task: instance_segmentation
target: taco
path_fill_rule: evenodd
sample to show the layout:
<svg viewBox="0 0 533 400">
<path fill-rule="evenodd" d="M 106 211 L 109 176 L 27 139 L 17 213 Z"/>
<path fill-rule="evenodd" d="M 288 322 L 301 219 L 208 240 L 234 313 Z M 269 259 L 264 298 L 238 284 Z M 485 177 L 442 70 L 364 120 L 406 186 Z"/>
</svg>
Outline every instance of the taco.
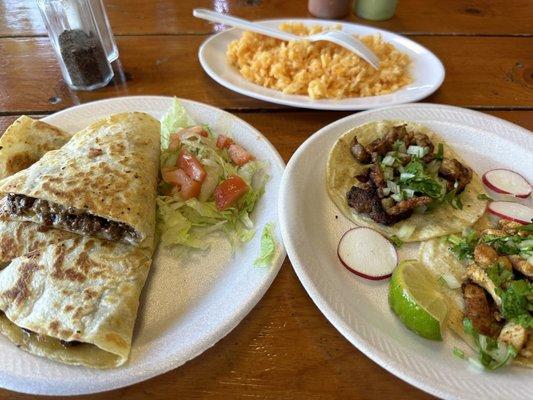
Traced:
<svg viewBox="0 0 533 400">
<path fill-rule="evenodd" d="M 373 228 L 388 237 L 395 235 L 407 242 L 426 240 L 459 231 L 471 225 L 484 213 L 486 201 L 477 197 L 483 193 L 481 180 L 441 138 L 427 128 L 417 123 L 397 121 L 381 121 L 368 123 L 348 131 L 339 138 L 333 147 L 327 160 L 326 183 L 329 196 L 346 217 L 359 225 Z"/>
<path fill-rule="evenodd" d="M 454 286 L 442 285 L 442 293 L 448 304 L 447 326 L 470 345 L 480 351 L 480 361 L 490 364 L 496 353 L 503 351 L 503 358 L 499 362 L 506 361 L 505 357 L 512 359 L 515 364 L 533 368 L 533 224 L 523 225 L 505 220 L 500 220 L 497 227 L 488 227 L 487 220 L 483 219 L 472 229 L 467 230 L 462 234 L 453 234 L 443 238 L 430 240 L 422 243 L 419 249 L 419 258 L 436 279 L 445 278 L 444 282 L 457 282 Z M 501 348 L 509 350 L 507 354 Z"/>
</svg>

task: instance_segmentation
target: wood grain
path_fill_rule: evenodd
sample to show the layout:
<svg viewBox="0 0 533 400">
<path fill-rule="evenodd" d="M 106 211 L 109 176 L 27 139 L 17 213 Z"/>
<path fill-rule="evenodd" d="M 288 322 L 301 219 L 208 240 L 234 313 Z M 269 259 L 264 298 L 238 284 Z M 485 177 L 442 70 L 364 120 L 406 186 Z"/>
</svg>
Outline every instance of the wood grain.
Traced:
<svg viewBox="0 0 533 400">
<path fill-rule="evenodd" d="M 532 35 L 531 24 L 533 17 L 533 9 L 529 0 L 502 1 L 486 0 L 401 0 L 395 16 L 388 21 L 374 22 L 361 19 L 351 13 L 347 21 L 365 24 L 401 33 L 418 34 L 491 35 Z M 197 0 L 105 0 L 106 7 L 115 35 L 209 33 L 218 27 L 191 17 L 192 9 L 196 7 L 204 7 L 254 20 L 260 19 L 296 17 L 309 18 L 306 0 L 239 0 L 219 1 Z M 46 33 L 34 1 L 4 0 L 0 4 L 0 36 L 17 36 L 42 35 Z"/>
<path fill-rule="evenodd" d="M 58 63 L 47 38 L 32 38 L 0 39 L 0 113 L 17 113 L 23 110 L 29 110 L 37 113 L 55 111 L 77 104 L 108 97 L 131 95 L 174 95 L 199 101 L 230 110 L 257 109 L 278 109 L 286 107 L 255 100 L 228 90 L 216 83 L 204 73 L 197 59 L 197 49 L 205 38 L 197 36 L 129 36 L 118 38 L 122 69 L 117 69 L 115 81 L 103 89 L 93 92 L 71 91 L 62 80 Z M 469 107 L 490 108 L 533 108 L 533 38 L 499 37 L 459 37 L 417 36 L 416 40 L 436 53 L 444 63 L 447 73 L 443 86 L 426 101 Z"/>
</svg>

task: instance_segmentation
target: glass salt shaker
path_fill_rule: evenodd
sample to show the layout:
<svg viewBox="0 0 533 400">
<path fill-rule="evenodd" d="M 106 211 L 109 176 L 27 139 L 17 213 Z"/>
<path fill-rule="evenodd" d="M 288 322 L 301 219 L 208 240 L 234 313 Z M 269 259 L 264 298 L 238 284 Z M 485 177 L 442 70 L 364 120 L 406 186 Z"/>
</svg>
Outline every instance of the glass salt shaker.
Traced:
<svg viewBox="0 0 533 400">
<path fill-rule="evenodd" d="M 37 0 L 38 5 L 61 68 L 64 79 L 71 88 L 78 90 L 93 90 L 106 86 L 113 77 L 113 72 L 105 50 L 100 31 L 98 27 L 92 6 L 93 0 Z"/>
</svg>

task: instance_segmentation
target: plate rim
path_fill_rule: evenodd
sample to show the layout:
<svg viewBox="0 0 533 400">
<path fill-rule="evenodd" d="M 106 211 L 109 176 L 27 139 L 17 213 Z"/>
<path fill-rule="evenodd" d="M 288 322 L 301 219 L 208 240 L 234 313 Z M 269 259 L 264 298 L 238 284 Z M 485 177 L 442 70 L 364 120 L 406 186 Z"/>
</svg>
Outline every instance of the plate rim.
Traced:
<svg viewBox="0 0 533 400">
<path fill-rule="evenodd" d="M 295 163 L 312 143 L 318 139 L 325 133 L 348 120 L 391 109 L 400 108 L 424 108 L 445 109 L 483 117 L 519 131 L 524 134 L 533 134 L 528 130 L 518 125 L 500 118 L 478 111 L 455 106 L 431 103 L 420 103 L 412 104 L 408 103 L 374 109 L 352 114 L 337 120 L 323 127 L 308 137 L 291 157 L 284 172 L 280 187 L 278 210 L 280 221 L 280 228 L 289 260 L 298 278 L 309 296 L 328 321 L 338 330 L 341 335 L 366 356 L 381 367 L 411 385 L 440 398 L 461 399 L 469 397 L 458 393 L 449 386 L 436 381 L 429 383 L 422 379 L 420 374 L 396 361 L 389 358 L 387 353 L 373 346 L 359 333 L 347 324 L 317 287 L 312 277 L 308 272 L 294 244 L 294 240 L 289 233 L 288 218 L 287 213 L 289 208 L 285 207 L 290 190 L 288 183 L 290 175 L 294 174 Z"/>
<path fill-rule="evenodd" d="M 207 46 L 213 41 L 220 36 L 240 29 L 236 28 L 230 28 L 210 36 L 202 42 L 198 50 L 198 58 L 203 70 L 209 77 L 222 86 L 236 93 L 270 103 L 288 106 L 296 108 L 320 110 L 335 111 L 354 111 L 384 108 L 381 104 L 370 106 L 362 106 L 326 104 L 315 101 L 305 104 L 299 103 L 294 100 L 273 97 L 254 92 L 243 93 L 242 89 L 238 86 L 220 76 L 209 66 L 205 56 Z M 387 30 L 367 25 L 342 21 L 304 18 L 276 18 L 272 19 L 261 19 L 253 21 L 261 23 L 276 22 L 280 23 L 287 22 L 305 22 L 326 23 L 330 25 L 334 23 L 345 25 L 372 29 L 377 33 L 383 32 L 402 39 L 414 44 L 428 53 L 429 58 L 433 60 L 439 67 L 439 74 L 435 87 L 428 91 L 420 94 L 411 99 L 403 101 L 395 101 L 385 107 L 391 107 L 402 104 L 407 104 L 421 100 L 430 96 L 438 90 L 442 85 L 446 75 L 446 71 L 443 62 L 431 50 L 419 43 L 403 35 Z M 380 96 L 366 96 L 369 98 L 376 98 Z M 265 89 L 259 85 L 256 86 Z"/>
<path fill-rule="evenodd" d="M 103 381 L 98 389 L 89 389 L 87 385 L 78 390 L 64 390 L 60 387 L 52 387 L 45 379 L 33 376 L 22 377 L 18 374 L 6 373 L 0 370 L 0 387 L 10 391 L 35 395 L 61 396 L 93 394 L 105 392 L 131 386 L 176 369 L 200 355 L 218 343 L 239 325 L 250 313 L 264 296 L 278 274 L 286 258 L 286 250 L 282 240 L 278 242 L 279 250 L 275 260 L 265 273 L 265 277 L 243 304 L 239 311 L 219 326 L 217 335 L 211 335 L 217 339 L 212 343 L 206 344 L 204 339 L 197 347 L 197 351 L 184 360 L 177 357 L 173 354 L 166 358 L 166 363 L 162 367 L 147 369 L 131 373 L 116 381 L 118 384 Z M 182 102 L 206 107 L 218 113 L 226 114 L 232 118 L 236 119 L 255 135 L 260 137 L 270 149 L 281 170 L 280 184 L 286 164 L 280 154 L 267 137 L 245 120 L 227 111 L 208 104 L 175 96 L 147 95 L 135 95 L 131 96 L 121 96 L 102 99 L 76 105 L 39 118 L 46 122 L 50 117 L 61 116 L 77 110 L 92 106 L 96 104 L 120 102 L 125 100 L 142 101 L 148 99 L 166 101 L 176 98 Z M 34 384 L 30 388 L 36 390 L 28 390 L 26 383 L 30 378 Z M 48 359 L 33 355 L 37 363 Z M 279 213 L 276 207 L 278 225 L 281 235 L 281 225 L 279 219 Z M 102 372 L 119 370 L 121 367 L 108 370 L 101 370 Z M 68 368 L 85 368 L 75 366 L 63 365 Z M 277 198 L 279 203 L 279 188 Z"/>
</svg>

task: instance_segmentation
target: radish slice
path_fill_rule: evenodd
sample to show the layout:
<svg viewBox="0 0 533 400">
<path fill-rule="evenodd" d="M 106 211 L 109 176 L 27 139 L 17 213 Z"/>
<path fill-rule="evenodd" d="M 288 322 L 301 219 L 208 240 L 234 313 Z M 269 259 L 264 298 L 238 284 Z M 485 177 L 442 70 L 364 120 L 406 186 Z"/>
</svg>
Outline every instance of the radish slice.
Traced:
<svg viewBox="0 0 533 400">
<path fill-rule="evenodd" d="M 487 172 L 482 176 L 482 180 L 487 188 L 497 193 L 506 194 L 521 198 L 527 198 L 531 193 L 532 189 L 530 184 L 524 177 L 517 173 L 506 169 L 495 169 Z"/>
<path fill-rule="evenodd" d="M 524 224 L 532 223 L 533 219 L 533 209 L 529 207 L 522 204 L 512 202 L 500 201 L 496 201 L 490 203 L 488 207 L 488 211 L 492 214 L 497 216 L 501 218 L 513 221 Z"/>
<path fill-rule="evenodd" d="M 370 280 L 381 280 L 390 277 L 398 261 L 398 255 L 395 248 L 392 243 L 375 230 L 368 228 L 355 228 L 346 232 L 342 237 L 339 243 L 337 251 L 340 261 L 348 270 L 357 275 Z"/>
</svg>

